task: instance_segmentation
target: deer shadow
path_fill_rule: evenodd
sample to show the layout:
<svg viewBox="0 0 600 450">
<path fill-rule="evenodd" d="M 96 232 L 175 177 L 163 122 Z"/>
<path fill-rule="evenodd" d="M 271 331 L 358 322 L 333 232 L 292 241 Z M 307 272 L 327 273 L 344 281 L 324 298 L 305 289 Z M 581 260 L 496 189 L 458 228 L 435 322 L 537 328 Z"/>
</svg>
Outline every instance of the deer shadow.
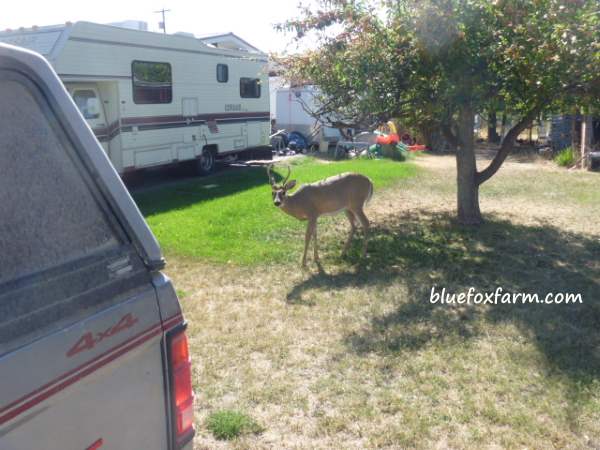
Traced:
<svg viewBox="0 0 600 450">
<path fill-rule="evenodd" d="M 384 286 L 401 281 L 407 288 L 407 297 L 397 300 L 394 311 L 371 318 L 369 326 L 345 337 L 345 344 L 349 350 L 358 354 L 399 354 L 418 350 L 434 340 L 451 343 L 468 341 L 482 333 L 481 324 L 509 322 L 514 324 L 526 335 L 531 337 L 536 346 L 544 355 L 548 371 L 565 375 L 575 382 L 584 384 L 600 380 L 600 243 L 597 238 L 566 232 L 545 223 L 538 226 L 519 225 L 493 217 L 480 228 L 464 228 L 455 224 L 449 215 L 421 211 L 417 214 L 398 214 L 371 228 L 368 257 L 361 262 L 358 243 L 354 243 L 349 260 L 355 265 L 333 273 L 320 272 L 312 275 L 292 288 L 287 297 L 289 303 L 303 303 L 304 294 L 310 290 L 337 289 L 352 287 Z M 466 292 L 472 287 L 478 292 L 492 292 L 499 286 L 510 292 L 537 293 L 542 300 L 547 293 L 569 292 L 582 294 L 583 303 L 543 305 L 529 304 L 492 305 L 488 307 L 450 307 L 430 302 L 431 289 L 435 286 L 439 291 L 443 286 L 450 292 Z"/>
</svg>

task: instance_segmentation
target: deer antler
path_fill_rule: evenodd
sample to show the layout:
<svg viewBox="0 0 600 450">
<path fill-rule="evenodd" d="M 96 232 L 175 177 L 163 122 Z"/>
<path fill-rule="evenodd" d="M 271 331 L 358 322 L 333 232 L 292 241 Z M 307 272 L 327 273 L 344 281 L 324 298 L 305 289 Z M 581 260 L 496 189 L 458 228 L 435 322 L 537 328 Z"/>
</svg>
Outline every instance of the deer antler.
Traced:
<svg viewBox="0 0 600 450">
<path fill-rule="evenodd" d="M 276 181 L 272 173 L 272 169 L 274 165 L 275 164 L 270 164 L 268 165 L 267 166 L 267 174 L 268 174 L 271 185 L 275 185 Z M 286 166 L 288 172 L 284 180 L 281 184 L 283 187 L 286 184 L 291 174 L 291 168 L 288 166 Z"/>
</svg>

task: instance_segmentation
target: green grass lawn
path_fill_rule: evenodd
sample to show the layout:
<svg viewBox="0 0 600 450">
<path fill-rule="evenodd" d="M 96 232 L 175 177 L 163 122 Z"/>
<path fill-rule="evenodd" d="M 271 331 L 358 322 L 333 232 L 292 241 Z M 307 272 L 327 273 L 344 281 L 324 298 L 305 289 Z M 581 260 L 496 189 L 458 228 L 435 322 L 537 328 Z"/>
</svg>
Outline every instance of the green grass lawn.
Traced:
<svg viewBox="0 0 600 450">
<path fill-rule="evenodd" d="M 228 171 L 212 176 L 184 182 L 134 195 L 135 199 L 164 250 L 172 254 L 204 259 L 215 262 L 229 262 L 241 264 L 271 263 L 295 260 L 303 242 L 304 223 L 288 216 L 273 206 L 266 172 L 264 168 L 250 168 L 242 170 Z M 310 158 L 295 161 L 291 178 L 298 180 L 299 184 L 312 182 L 330 176 L 345 172 L 357 172 L 369 176 L 374 183 L 376 190 L 390 185 L 399 180 L 414 176 L 418 170 L 413 164 L 382 160 L 357 160 L 329 163 L 324 163 Z M 285 176 L 286 169 L 277 169 Z"/>
</svg>

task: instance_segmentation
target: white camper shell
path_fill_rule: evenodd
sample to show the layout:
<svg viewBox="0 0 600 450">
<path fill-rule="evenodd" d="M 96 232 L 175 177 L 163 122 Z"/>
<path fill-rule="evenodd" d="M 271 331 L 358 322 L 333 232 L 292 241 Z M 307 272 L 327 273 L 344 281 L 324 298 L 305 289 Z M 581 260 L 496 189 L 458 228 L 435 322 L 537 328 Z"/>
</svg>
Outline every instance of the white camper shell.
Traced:
<svg viewBox="0 0 600 450">
<path fill-rule="evenodd" d="M 214 46 L 188 35 L 168 35 L 84 22 L 62 25 L 0 32 L 0 42 L 24 47 L 42 54 L 52 65 L 116 169 L 121 174 L 137 169 L 194 160 L 201 172 L 210 172 L 216 159 L 251 155 L 261 150 L 270 155 L 268 148 L 270 131 L 267 56 L 251 48 L 235 50 Z"/>
</svg>

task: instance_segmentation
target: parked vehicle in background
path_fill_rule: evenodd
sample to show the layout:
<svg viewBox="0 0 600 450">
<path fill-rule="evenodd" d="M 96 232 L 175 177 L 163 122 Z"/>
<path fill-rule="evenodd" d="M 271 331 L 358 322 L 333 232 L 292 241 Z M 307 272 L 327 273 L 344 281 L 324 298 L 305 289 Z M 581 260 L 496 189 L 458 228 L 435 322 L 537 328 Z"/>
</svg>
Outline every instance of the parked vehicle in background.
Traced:
<svg viewBox="0 0 600 450">
<path fill-rule="evenodd" d="M 318 92 L 316 87 L 312 86 L 291 87 L 281 87 L 276 90 L 276 125 L 277 129 L 285 129 L 287 133 L 295 132 L 300 133 L 307 143 L 308 147 L 318 148 L 324 151 L 331 145 L 335 145 L 342 137 L 339 129 L 324 126 L 315 119 L 309 112 L 317 110 L 317 101 L 315 96 Z"/>
<path fill-rule="evenodd" d="M 193 434 L 193 398 L 190 361 L 181 308 L 171 281 L 159 271 L 165 266 L 160 248 L 104 151 L 50 65 L 38 54 L 0 43 L 0 199 L 3 211 L 0 217 L 0 423 L 0 450 L 130 449 L 191 449 Z"/>
<path fill-rule="evenodd" d="M 42 54 L 53 66 L 120 175 L 137 169 L 195 160 L 200 173 L 209 173 L 213 168 L 216 160 L 254 157 L 259 154 L 270 158 L 269 137 L 269 93 L 266 69 L 267 56 L 254 50 L 243 51 L 228 48 L 221 42 L 212 45 L 189 34 L 168 35 L 86 22 L 78 22 L 73 24 L 0 32 L 0 42 L 24 47 Z"/>
</svg>

